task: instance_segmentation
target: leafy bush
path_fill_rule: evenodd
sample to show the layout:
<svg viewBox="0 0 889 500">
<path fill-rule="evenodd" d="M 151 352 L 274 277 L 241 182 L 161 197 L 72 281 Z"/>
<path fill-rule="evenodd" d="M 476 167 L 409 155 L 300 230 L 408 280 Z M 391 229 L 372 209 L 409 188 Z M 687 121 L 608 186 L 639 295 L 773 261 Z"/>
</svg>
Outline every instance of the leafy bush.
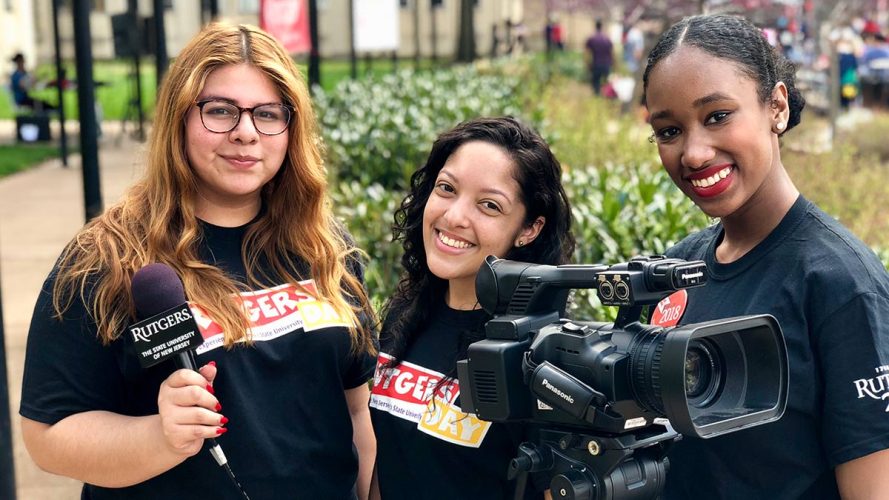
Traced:
<svg viewBox="0 0 889 500">
<path fill-rule="evenodd" d="M 391 227 L 394 221 L 394 214 L 406 192 L 388 190 L 378 183 L 365 184 L 358 180 L 353 180 L 335 185 L 330 189 L 335 211 L 349 229 L 357 247 L 365 251 L 368 257 L 365 272 L 365 283 L 374 309 L 379 311 L 384 302 L 395 290 L 401 270 L 400 263 L 403 248 L 391 240 L 392 234 Z"/>
<path fill-rule="evenodd" d="M 467 119 L 479 116 L 509 115 L 518 116 L 522 114 L 518 78 L 495 74 L 485 75 L 472 66 L 416 74 L 411 70 L 403 70 L 397 73 L 358 81 L 351 80 L 343 81 L 330 93 L 316 88 L 315 103 L 327 152 L 327 159 L 333 175 L 343 182 L 359 181 L 366 186 L 376 182 L 388 188 L 404 189 L 412 172 L 424 162 L 433 141 L 438 134 Z"/>
<path fill-rule="evenodd" d="M 849 128 L 838 127 L 836 142 L 850 146 L 866 157 L 874 157 L 881 165 L 889 161 L 889 141 L 886 140 L 887 130 L 889 130 L 889 114 L 878 110 L 872 113 L 861 112 L 864 116 L 860 121 L 856 122 Z"/>
<path fill-rule="evenodd" d="M 622 113 L 621 106 L 617 101 L 592 97 L 589 85 L 566 78 L 557 77 L 541 92 L 538 106 L 542 109 L 541 124 L 540 128 L 563 167 L 567 169 L 589 165 L 602 165 L 608 162 L 619 164 L 633 164 L 642 162 L 648 164 L 659 164 L 656 147 L 646 141 L 652 130 L 634 113 Z"/>
<path fill-rule="evenodd" d="M 784 162 L 792 179 L 803 195 L 817 204 L 826 212 L 835 217 L 861 239 L 871 245 L 889 248 L 889 220 L 885 202 L 889 194 L 889 185 L 885 184 L 886 168 L 876 158 L 859 154 L 854 149 L 844 146 L 822 154 L 803 154 L 796 152 L 784 155 Z"/>
<path fill-rule="evenodd" d="M 889 249 L 884 249 L 876 248 L 874 250 L 877 255 L 880 259 L 887 270 L 889 270 Z"/>
<path fill-rule="evenodd" d="M 575 253 L 577 262 L 609 264 L 626 260 L 634 256 L 662 253 L 691 232 L 706 226 L 708 218 L 678 190 L 664 171 L 648 162 L 622 165 L 608 164 L 598 168 L 589 168 L 569 171 L 565 177 L 566 190 L 571 201 L 578 247 Z"/>
</svg>

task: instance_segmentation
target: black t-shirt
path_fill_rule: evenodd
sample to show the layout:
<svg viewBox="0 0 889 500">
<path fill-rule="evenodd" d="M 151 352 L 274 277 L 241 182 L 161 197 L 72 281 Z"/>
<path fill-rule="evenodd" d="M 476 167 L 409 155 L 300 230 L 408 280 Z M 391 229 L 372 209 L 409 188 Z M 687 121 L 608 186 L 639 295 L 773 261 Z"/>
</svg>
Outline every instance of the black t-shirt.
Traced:
<svg viewBox="0 0 889 500">
<path fill-rule="evenodd" d="M 688 237 L 667 253 L 673 257 L 705 260 L 709 273 L 708 285 L 688 290 L 688 303 L 682 324 L 749 314 L 772 314 L 778 321 L 785 337 L 790 367 L 789 398 L 785 414 L 779 421 L 705 440 L 686 437 L 672 448 L 664 498 L 671 499 L 839 499 L 834 472 L 837 465 L 889 447 L 889 382 L 889 275 L 874 254 L 845 228 L 801 196 L 771 234 L 741 259 L 726 265 L 716 262 L 715 250 L 724 235 L 720 224 Z"/>
<path fill-rule="evenodd" d="M 515 485 L 506 479 L 509 461 L 515 457 L 518 445 L 526 438 L 524 425 L 485 422 L 460 410 L 459 381 L 454 379 L 435 389 L 437 383 L 451 373 L 456 363 L 460 330 L 476 329 L 489 316 L 482 310 L 465 311 L 453 310 L 443 303 L 434 310 L 427 327 L 415 339 L 400 364 L 391 369 L 382 369 L 383 364 L 390 359 L 391 346 L 384 326 L 381 338 L 381 349 L 370 402 L 372 420 L 377 440 L 377 476 L 383 499 L 513 499 Z M 436 397 L 433 405 L 429 400 L 434 389 Z M 526 492 L 531 493 L 530 480 Z"/>
<path fill-rule="evenodd" d="M 247 291 L 239 295 L 251 324 L 254 346 L 223 349 L 221 329 L 196 306 L 192 307 L 205 342 L 195 350 L 198 367 L 214 359 L 219 369 L 213 388 L 229 420 L 227 433 L 217 438 L 237 478 L 253 500 L 289 498 L 334 499 L 354 498 L 353 488 L 357 475 L 357 459 L 352 442 L 352 426 L 344 391 L 368 382 L 374 368 L 373 356 L 350 354 L 350 339 L 345 322 L 338 319 L 329 306 L 301 292 L 289 283 L 268 289 Z M 51 425 L 77 412 L 103 410 L 133 416 L 157 414 L 157 388 L 175 368 L 169 361 L 142 371 L 135 357 L 129 354 L 121 337 L 106 348 L 96 338 L 96 325 L 88 319 L 83 304 L 77 300 L 60 323 L 52 317 L 52 287 L 56 271 L 52 271 L 38 299 L 29 333 L 20 414 L 27 418 Z M 113 489 L 84 485 L 83 498 L 96 499 L 240 499 L 239 492 L 205 449 L 176 467 L 152 479 L 127 488 Z M 240 250 L 246 228 L 224 228 L 203 224 L 204 240 L 202 254 L 207 262 L 240 279 L 245 275 Z M 315 285 L 304 272 L 299 274 L 308 280 L 300 282 L 310 290 Z"/>
</svg>

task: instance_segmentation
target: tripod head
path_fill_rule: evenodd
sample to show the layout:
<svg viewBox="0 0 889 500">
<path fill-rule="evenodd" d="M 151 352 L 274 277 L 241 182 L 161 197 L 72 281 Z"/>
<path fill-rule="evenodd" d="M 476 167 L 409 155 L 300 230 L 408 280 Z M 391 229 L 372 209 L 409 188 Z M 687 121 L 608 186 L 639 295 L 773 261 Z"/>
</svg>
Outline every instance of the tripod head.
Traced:
<svg viewBox="0 0 889 500">
<path fill-rule="evenodd" d="M 668 467 L 667 453 L 670 446 L 682 436 L 668 428 L 651 426 L 640 432 L 612 436 L 557 429 L 541 429 L 536 443 L 525 442 L 520 445 L 517 456 L 510 464 L 509 479 L 545 471 L 551 476 L 549 487 L 553 499 L 580 500 L 652 500 L 657 498 L 664 486 Z M 522 498 L 524 491 L 517 491 L 515 499 Z"/>
</svg>

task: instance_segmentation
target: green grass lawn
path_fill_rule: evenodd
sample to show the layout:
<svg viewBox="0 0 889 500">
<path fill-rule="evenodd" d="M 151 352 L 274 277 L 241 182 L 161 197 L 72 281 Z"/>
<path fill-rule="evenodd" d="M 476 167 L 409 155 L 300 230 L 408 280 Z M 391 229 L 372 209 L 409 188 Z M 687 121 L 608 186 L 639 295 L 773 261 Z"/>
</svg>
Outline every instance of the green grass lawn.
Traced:
<svg viewBox="0 0 889 500">
<path fill-rule="evenodd" d="M 26 169 L 33 165 L 59 155 L 59 147 L 51 145 L 0 145 L 0 177 L 12 174 Z"/>
<path fill-rule="evenodd" d="M 94 80 L 103 84 L 97 86 L 96 94 L 101 106 L 104 119 L 119 120 L 125 115 L 130 96 L 134 94 L 135 83 L 128 78 L 131 66 L 130 62 L 122 61 L 95 61 L 94 66 Z M 154 66 L 146 60 L 141 64 L 141 75 L 143 103 L 143 108 L 147 114 L 153 111 L 156 87 Z M 66 118 L 75 119 L 79 116 L 76 90 L 72 89 L 64 91 L 64 106 Z M 9 119 L 13 117 L 8 87 L 4 85 L 0 102 L 0 119 Z M 44 88 L 30 92 L 34 97 L 58 105 L 58 95 L 54 88 Z M 55 79 L 55 67 L 51 65 L 42 65 L 34 71 L 36 78 L 43 81 Z M 68 63 L 65 68 L 69 79 L 76 79 L 74 63 Z"/>
</svg>

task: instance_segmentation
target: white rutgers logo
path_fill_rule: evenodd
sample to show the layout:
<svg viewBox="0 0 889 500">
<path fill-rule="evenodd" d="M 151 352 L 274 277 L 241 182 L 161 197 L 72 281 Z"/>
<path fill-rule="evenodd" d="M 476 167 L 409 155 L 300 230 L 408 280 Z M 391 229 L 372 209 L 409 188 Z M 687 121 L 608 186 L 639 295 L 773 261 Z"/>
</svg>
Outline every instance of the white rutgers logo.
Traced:
<svg viewBox="0 0 889 500">
<path fill-rule="evenodd" d="M 874 369 L 879 375 L 868 379 L 860 379 L 853 382 L 858 394 L 859 399 L 864 398 L 865 396 L 878 400 L 885 400 L 889 399 L 889 365 L 884 365 Z M 889 403 L 884 411 L 889 412 Z"/>
</svg>

